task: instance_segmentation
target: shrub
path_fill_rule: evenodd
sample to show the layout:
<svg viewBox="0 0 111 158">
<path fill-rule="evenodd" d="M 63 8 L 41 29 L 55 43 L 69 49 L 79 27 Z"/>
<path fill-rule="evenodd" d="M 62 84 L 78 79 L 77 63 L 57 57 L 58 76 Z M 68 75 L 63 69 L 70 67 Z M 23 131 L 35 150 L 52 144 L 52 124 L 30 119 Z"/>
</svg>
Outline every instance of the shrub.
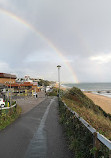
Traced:
<svg viewBox="0 0 111 158">
<path fill-rule="evenodd" d="M 74 153 L 75 157 L 76 158 L 93 158 L 96 150 L 98 154 L 97 158 L 103 158 L 101 157 L 108 158 L 109 158 L 109 152 L 108 148 L 106 148 L 102 143 L 100 149 L 98 150 L 95 148 L 93 148 L 93 134 L 80 122 L 78 118 L 76 118 L 74 114 L 73 114 L 64 106 L 63 102 L 60 101 L 59 107 L 60 123 L 63 125 L 65 133 L 69 148 Z"/>
<path fill-rule="evenodd" d="M 2 110 L 0 116 L 0 130 L 3 129 L 17 119 L 21 113 L 21 108 L 17 105 L 16 109 L 15 107 L 11 109 L 7 110 Z"/>
</svg>

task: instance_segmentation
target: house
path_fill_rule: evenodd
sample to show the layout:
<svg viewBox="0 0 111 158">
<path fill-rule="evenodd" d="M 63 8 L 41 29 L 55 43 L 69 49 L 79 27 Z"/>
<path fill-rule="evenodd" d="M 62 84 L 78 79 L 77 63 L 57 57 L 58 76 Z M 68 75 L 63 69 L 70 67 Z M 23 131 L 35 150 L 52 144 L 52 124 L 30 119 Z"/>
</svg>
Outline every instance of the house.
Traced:
<svg viewBox="0 0 111 158">
<path fill-rule="evenodd" d="M 16 81 L 16 75 L 13 75 L 5 73 L 0 73 L 0 83 L 4 84 L 15 83 Z"/>
</svg>

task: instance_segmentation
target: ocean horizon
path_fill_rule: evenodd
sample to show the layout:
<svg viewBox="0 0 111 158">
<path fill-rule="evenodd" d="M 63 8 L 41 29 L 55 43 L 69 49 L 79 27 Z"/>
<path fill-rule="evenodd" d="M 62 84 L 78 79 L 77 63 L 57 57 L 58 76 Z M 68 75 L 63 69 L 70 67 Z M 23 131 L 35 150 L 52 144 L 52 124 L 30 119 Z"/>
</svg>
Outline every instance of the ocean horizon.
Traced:
<svg viewBox="0 0 111 158">
<path fill-rule="evenodd" d="M 111 83 L 76 83 L 78 84 L 72 83 L 66 83 L 62 84 L 63 87 L 68 88 L 76 87 L 82 90 L 83 91 L 91 91 L 93 93 L 101 95 L 106 96 L 111 98 Z"/>
</svg>

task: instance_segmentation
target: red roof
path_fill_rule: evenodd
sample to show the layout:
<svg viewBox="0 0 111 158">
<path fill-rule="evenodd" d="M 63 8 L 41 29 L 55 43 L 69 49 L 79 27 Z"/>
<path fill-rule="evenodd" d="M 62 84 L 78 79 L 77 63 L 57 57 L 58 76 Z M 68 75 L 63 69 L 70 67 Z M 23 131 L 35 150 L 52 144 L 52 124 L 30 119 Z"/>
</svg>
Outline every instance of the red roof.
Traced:
<svg viewBox="0 0 111 158">
<path fill-rule="evenodd" d="M 25 82 L 23 83 L 19 83 L 21 84 L 16 83 L 12 83 L 11 86 L 12 87 L 27 87 L 32 86 L 34 85 L 29 82 Z M 10 84 L 5 84 L 9 87 L 10 87 Z"/>
<path fill-rule="evenodd" d="M 25 82 L 22 84 L 19 85 L 21 86 L 33 86 L 33 84 L 29 82 Z"/>
</svg>

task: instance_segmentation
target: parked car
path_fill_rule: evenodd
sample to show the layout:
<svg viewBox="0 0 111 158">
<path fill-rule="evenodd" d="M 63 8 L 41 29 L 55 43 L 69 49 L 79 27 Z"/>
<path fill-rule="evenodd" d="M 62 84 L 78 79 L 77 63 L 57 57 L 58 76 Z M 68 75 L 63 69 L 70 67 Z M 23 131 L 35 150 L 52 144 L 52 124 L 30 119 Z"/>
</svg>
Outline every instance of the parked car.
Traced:
<svg viewBox="0 0 111 158">
<path fill-rule="evenodd" d="M 3 98 L 0 98 L 0 107 L 4 107 L 5 106 L 5 102 L 4 102 Z"/>
</svg>

